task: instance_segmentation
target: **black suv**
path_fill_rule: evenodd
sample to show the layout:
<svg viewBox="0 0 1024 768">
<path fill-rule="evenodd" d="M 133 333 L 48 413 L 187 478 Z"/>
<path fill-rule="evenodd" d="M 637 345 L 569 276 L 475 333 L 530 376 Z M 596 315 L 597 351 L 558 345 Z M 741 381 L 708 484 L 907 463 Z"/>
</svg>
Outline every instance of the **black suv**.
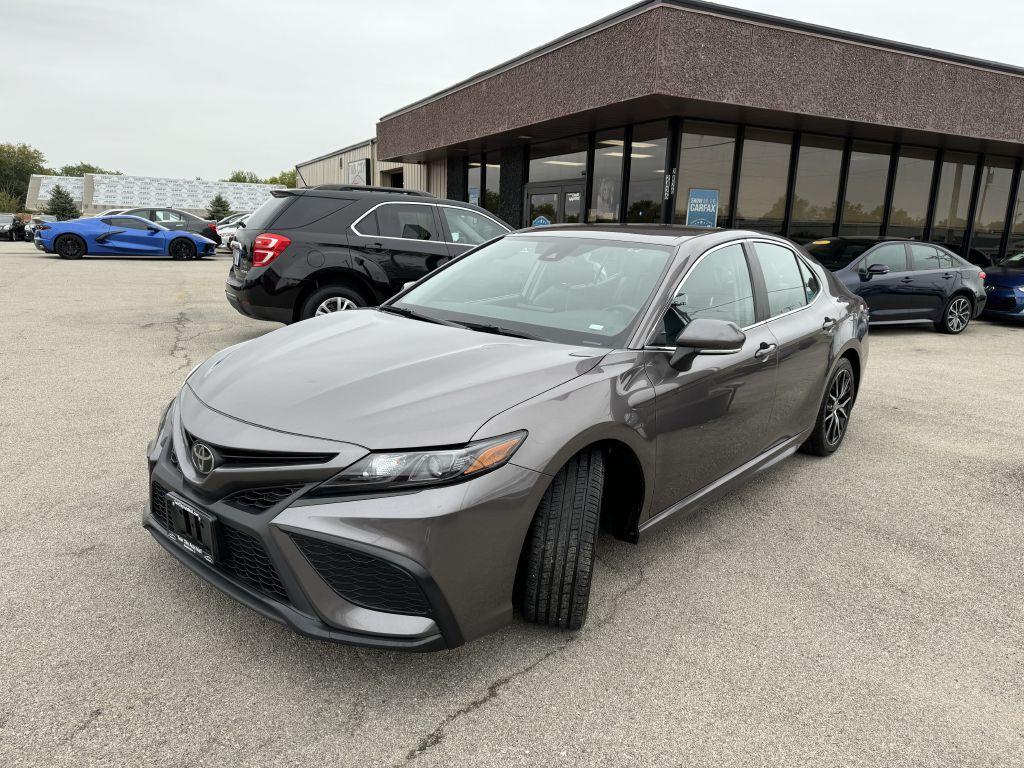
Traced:
<svg viewBox="0 0 1024 768">
<path fill-rule="evenodd" d="M 227 300 L 242 314 L 255 318 L 289 323 L 330 312 L 376 305 L 446 262 L 480 244 L 507 233 L 511 229 L 482 208 L 467 203 L 443 199 L 410 190 L 361 186 L 323 185 L 315 188 L 278 190 L 236 231 L 233 248 L 233 263 L 225 287 Z"/>
</svg>

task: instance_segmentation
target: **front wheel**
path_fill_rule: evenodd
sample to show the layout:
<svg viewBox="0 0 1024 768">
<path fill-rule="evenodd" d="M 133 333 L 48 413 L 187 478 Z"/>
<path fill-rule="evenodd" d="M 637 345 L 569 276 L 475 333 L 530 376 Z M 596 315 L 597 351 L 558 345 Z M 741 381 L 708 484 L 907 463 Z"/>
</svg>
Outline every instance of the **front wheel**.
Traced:
<svg viewBox="0 0 1024 768">
<path fill-rule="evenodd" d="M 802 447 L 805 452 L 820 456 L 830 455 L 838 449 L 844 439 L 855 398 L 855 390 L 856 384 L 851 363 L 845 357 L 836 368 L 829 380 L 812 434 Z"/>
<path fill-rule="evenodd" d="M 543 497 L 531 525 L 524 552 L 520 604 L 524 617 L 529 621 L 558 628 L 575 630 L 583 626 L 587 616 L 604 484 L 604 458 L 600 450 L 592 449 L 576 455 L 555 476 Z"/>
<path fill-rule="evenodd" d="M 945 309 L 941 320 L 935 324 L 936 330 L 949 334 L 958 334 L 965 330 L 969 323 L 973 312 L 973 306 L 970 299 L 962 295 L 956 295 L 951 298 Z"/>
<path fill-rule="evenodd" d="M 170 244 L 169 251 L 170 256 L 176 260 L 185 260 L 196 259 L 197 251 L 195 244 L 189 240 L 184 238 L 180 238 L 175 240 Z"/>
</svg>

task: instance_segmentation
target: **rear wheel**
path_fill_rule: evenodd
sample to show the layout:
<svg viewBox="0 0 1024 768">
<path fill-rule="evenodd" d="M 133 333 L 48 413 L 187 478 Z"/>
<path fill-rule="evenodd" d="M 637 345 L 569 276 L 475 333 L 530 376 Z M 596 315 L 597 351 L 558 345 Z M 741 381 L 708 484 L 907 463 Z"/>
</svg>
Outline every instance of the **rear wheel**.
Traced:
<svg viewBox="0 0 1024 768">
<path fill-rule="evenodd" d="M 529 532 L 524 553 L 520 602 L 524 617 L 531 622 L 566 629 L 580 629 L 585 622 L 588 608 L 604 484 L 604 459 L 600 450 L 592 449 L 576 455 L 555 476 L 540 503 Z"/>
<path fill-rule="evenodd" d="M 844 438 L 854 402 L 856 384 L 851 363 L 846 359 L 842 359 L 829 380 L 812 434 L 802 447 L 805 452 L 820 456 L 830 455 L 840 446 Z"/>
<path fill-rule="evenodd" d="M 317 316 L 364 307 L 369 305 L 365 298 L 357 291 L 348 286 L 342 285 L 330 285 L 317 290 L 306 299 L 300 311 L 300 319 L 306 319 Z"/>
<path fill-rule="evenodd" d="M 197 250 L 195 244 L 190 240 L 183 238 L 172 240 L 168 250 L 171 257 L 176 260 L 184 260 L 195 259 L 197 255 Z"/>
<path fill-rule="evenodd" d="M 86 246 L 85 242 L 81 237 L 71 234 L 67 234 L 59 236 L 54 244 L 54 250 L 61 258 L 68 259 L 75 259 L 82 258 L 86 253 Z"/>
<path fill-rule="evenodd" d="M 946 306 L 941 320 L 935 324 L 936 330 L 949 334 L 958 334 L 965 330 L 969 323 L 973 312 L 973 305 L 970 299 L 963 295 L 954 295 Z"/>
</svg>

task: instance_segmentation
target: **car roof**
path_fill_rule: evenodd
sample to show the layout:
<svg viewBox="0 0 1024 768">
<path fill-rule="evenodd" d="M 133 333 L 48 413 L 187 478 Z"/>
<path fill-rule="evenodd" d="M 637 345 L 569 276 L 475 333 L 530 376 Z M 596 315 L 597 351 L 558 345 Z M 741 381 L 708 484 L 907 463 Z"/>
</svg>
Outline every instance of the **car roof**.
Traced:
<svg viewBox="0 0 1024 768">
<path fill-rule="evenodd" d="M 375 202 L 391 202 L 419 204 L 449 205 L 480 212 L 493 219 L 502 220 L 495 214 L 481 207 L 468 202 L 444 198 L 439 198 L 428 193 L 398 188 L 374 187 L 347 185 L 333 185 L 329 184 L 315 187 L 271 190 L 271 195 L 276 198 L 291 196 L 331 197 L 352 200 L 365 200 Z M 503 226 L 509 226 L 503 222 Z"/>
<path fill-rule="evenodd" d="M 888 236 L 824 236 L 810 241 L 809 244 L 850 243 L 872 244 L 886 242 L 920 242 L 911 238 Z"/>
<path fill-rule="evenodd" d="M 640 223 L 630 224 L 591 223 L 593 224 L 560 224 L 532 227 L 519 230 L 512 235 L 540 235 L 560 237 L 580 237 L 625 242 L 645 242 L 664 245 L 678 245 L 701 237 L 710 238 L 723 242 L 733 239 L 748 238 L 763 238 L 782 241 L 776 236 L 748 230 L 716 228 L 697 228 L 671 224 Z"/>
</svg>

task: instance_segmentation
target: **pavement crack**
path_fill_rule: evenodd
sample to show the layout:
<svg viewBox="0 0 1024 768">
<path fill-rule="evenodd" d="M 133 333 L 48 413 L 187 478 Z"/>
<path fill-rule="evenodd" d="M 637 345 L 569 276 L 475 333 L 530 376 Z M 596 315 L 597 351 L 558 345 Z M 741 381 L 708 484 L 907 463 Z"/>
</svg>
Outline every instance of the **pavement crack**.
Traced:
<svg viewBox="0 0 1024 768">
<path fill-rule="evenodd" d="M 85 721 L 76 726 L 72 732 L 64 741 L 64 743 L 69 743 L 74 740 L 77 736 L 91 726 L 94 721 L 102 714 L 103 710 L 102 708 L 94 708 L 88 715 Z"/>
<path fill-rule="evenodd" d="M 185 342 L 189 340 L 185 335 L 186 326 L 191 323 L 191 319 L 186 311 L 180 311 L 173 324 L 175 336 L 174 341 L 169 353 L 171 358 L 183 357 L 183 363 L 170 372 L 173 374 L 180 370 L 189 368 L 193 365 L 192 360 L 185 346 Z"/>
</svg>

